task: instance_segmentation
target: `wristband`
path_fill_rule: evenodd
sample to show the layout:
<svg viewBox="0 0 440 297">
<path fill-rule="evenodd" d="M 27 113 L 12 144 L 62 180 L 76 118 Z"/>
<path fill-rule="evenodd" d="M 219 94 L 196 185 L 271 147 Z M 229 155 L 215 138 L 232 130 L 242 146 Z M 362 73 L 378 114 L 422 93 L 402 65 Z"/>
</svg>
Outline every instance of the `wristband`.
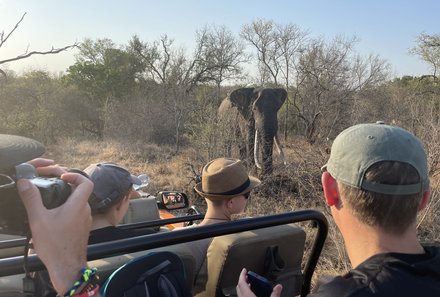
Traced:
<svg viewBox="0 0 440 297">
<path fill-rule="evenodd" d="M 84 289 L 81 293 L 73 295 L 75 296 L 73 297 L 90 297 L 96 295 L 99 291 L 100 287 L 99 285 L 95 285 L 88 288 L 87 289 L 85 292 Z"/>
<path fill-rule="evenodd" d="M 80 278 L 76 281 L 68 291 L 62 295 L 63 297 L 82 296 L 80 297 L 87 296 L 93 296 L 96 292 L 91 295 L 81 295 L 84 293 L 95 291 L 96 287 L 99 291 L 99 285 L 97 284 L 98 276 L 96 275 L 97 269 L 95 268 L 84 268 L 80 270 Z"/>
</svg>

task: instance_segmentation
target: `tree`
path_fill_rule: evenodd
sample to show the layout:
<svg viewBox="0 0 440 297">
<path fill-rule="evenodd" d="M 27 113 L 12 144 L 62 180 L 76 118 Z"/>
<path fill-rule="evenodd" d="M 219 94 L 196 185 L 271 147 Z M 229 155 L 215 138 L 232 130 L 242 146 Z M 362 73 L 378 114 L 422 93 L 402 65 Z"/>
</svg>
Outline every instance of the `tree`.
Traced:
<svg viewBox="0 0 440 297">
<path fill-rule="evenodd" d="M 212 26 L 210 27 L 206 26 L 201 30 L 196 32 L 196 37 L 197 43 L 201 49 L 201 58 L 207 66 L 207 77 L 209 77 L 215 82 L 217 89 L 217 100 L 220 100 L 220 92 L 221 84 L 225 81 L 240 78 L 243 70 L 240 65 L 248 60 L 248 58 L 244 52 L 244 44 L 232 34 L 232 32 L 225 27 Z"/>
<path fill-rule="evenodd" d="M 258 19 L 249 24 L 243 26 L 240 35 L 243 38 L 257 50 L 257 58 L 260 75 L 260 79 L 263 85 L 268 82 L 267 81 L 266 77 L 270 77 L 275 85 L 278 85 L 278 77 L 280 73 L 281 64 L 281 55 L 278 49 L 276 41 L 276 36 L 274 33 L 275 24 L 272 20 L 266 21 Z"/>
<path fill-rule="evenodd" d="M 69 49 L 77 47 L 76 43 L 73 44 L 59 48 L 54 48 L 53 46 L 50 50 L 42 51 L 30 51 L 27 49 L 21 54 L 17 56 L 1 60 L 0 61 L 0 65 L 3 64 L 23 59 L 27 58 L 34 55 L 39 55 L 56 54 Z M 23 20 L 26 14 L 25 12 L 20 19 L 10 31 L 6 33 L 3 29 L 0 34 L 0 48 L 5 44 L 19 26 Z M 6 73 L 1 69 L 0 68 L 0 73 L 6 76 Z"/>
<path fill-rule="evenodd" d="M 142 69 L 141 64 L 137 58 L 122 48 L 117 48 L 115 44 L 109 39 L 100 39 L 93 41 L 90 39 L 86 39 L 80 45 L 75 64 L 69 67 L 67 71 L 66 79 L 71 82 L 76 84 L 82 89 L 87 91 L 94 99 L 100 101 L 102 106 L 106 101 L 114 99 L 119 99 L 125 96 L 135 85 L 137 76 Z"/>
<path fill-rule="evenodd" d="M 377 56 L 371 55 L 366 59 L 354 54 L 354 47 L 357 41 L 356 37 L 351 38 L 337 37 L 328 44 L 323 40 L 312 40 L 300 58 L 295 92 L 293 96 L 293 103 L 295 114 L 300 120 L 300 125 L 303 130 L 303 134 L 311 144 L 319 138 L 331 138 L 340 130 L 353 123 L 354 110 L 356 106 L 356 93 L 376 87 L 386 80 L 388 72 L 388 64 Z"/>
<path fill-rule="evenodd" d="M 73 88 L 68 88 L 60 82 L 60 79 L 54 78 L 46 71 L 32 71 L 23 74 L 18 77 L 10 77 L 5 82 L 0 89 L 0 116 L 2 120 L 0 128 L 4 133 L 16 134 L 31 137 L 46 143 L 56 142 L 61 137 L 67 136 L 72 137 L 79 135 L 80 131 L 81 117 L 87 112 L 92 113 L 91 107 L 83 103 L 83 98 L 82 93 Z"/>
<path fill-rule="evenodd" d="M 68 84 L 72 84 L 84 91 L 90 100 L 90 107 L 94 106 L 97 109 L 93 119 L 90 119 L 90 131 L 96 134 L 99 139 L 104 138 L 105 116 L 108 110 L 114 102 L 122 100 L 130 95 L 136 85 L 137 78 L 143 69 L 143 65 L 136 56 L 123 48 L 119 48 L 109 39 L 100 39 L 93 41 L 90 39 L 86 39 L 81 43 L 79 52 L 76 56 L 76 60 L 75 64 L 69 67 L 64 78 Z"/>
<path fill-rule="evenodd" d="M 197 103 L 195 99 L 196 85 L 214 83 L 219 87 L 223 81 L 238 76 L 241 72 L 240 63 L 244 62 L 242 47 L 234 38 L 232 34 L 224 27 L 206 27 L 196 33 L 196 45 L 192 55 L 187 55 L 183 49 L 174 47 L 174 41 L 166 35 L 162 36 L 159 41 L 149 42 L 143 42 L 136 35 L 130 40 L 129 49 L 136 54 L 145 66 L 142 79 L 156 82 L 161 91 L 157 95 L 158 100 L 161 100 L 162 107 L 167 110 L 168 119 L 173 119 L 175 134 L 175 147 L 177 152 L 180 147 L 181 135 L 185 128 L 185 122 L 193 109 L 192 105 Z M 163 125 L 170 120 L 157 123 Z M 161 127 L 163 131 L 167 127 Z"/>
<path fill-rule="evenodd" d="M 286 90 L 289 90 L 297 74 L 296 72 L 297 64 L 306 44 L 308 32 L 302 30 L 296 25 L 290 23 L 285 25 L 277 24 L 275 26 L 275 40 L 277 48 L 280 53 L 280 70 L 285 82 L 285 86 Z M 283 125 L 284 129 L 284 136 L 287 141 L 288 120 L 290 101 L 288 95 L 285 105 L 284 121 Z"/>
<path fill-rule="evenodd" d="M 417 39 L 417 45 L 409 50 L 411 54 L 419 56 L 422 60 L 429 64 L 433 72 L 434 79 L 436 79 L 437 75 L 440 65 L 440 34 L 429 35 L 425 33 L 421 33 Z"/>
</svg>

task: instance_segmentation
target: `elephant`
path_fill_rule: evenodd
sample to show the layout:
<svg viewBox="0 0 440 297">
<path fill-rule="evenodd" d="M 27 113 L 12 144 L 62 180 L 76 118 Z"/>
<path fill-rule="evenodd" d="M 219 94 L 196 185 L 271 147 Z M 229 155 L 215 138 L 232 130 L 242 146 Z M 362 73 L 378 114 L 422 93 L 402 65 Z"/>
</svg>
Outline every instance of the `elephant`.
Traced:
<svg viewBox="0 0 440 297">
<path fill-rule="evenodd" d="M 284 153 L 277 134 L 278 130 L 278 123 L 277 114 L 287 97 L 287 93 L 285 89 L 281 88 L 241 88 L 233 91 L 221 102 L 219 109 L 219 115 L 221 119 L 226 120 L 227 126 L 232 125 L 240 138 L 239 147 L 241 159 L 248 162 L 253 163 L 262 171 L 262 176 L 272 173 L 272 163 L 273 145 L 275 141 L 282 162 L 286 164 Z M 262 166 L 259 160 L 260 150 L 262 146 Z"/>
</svg>

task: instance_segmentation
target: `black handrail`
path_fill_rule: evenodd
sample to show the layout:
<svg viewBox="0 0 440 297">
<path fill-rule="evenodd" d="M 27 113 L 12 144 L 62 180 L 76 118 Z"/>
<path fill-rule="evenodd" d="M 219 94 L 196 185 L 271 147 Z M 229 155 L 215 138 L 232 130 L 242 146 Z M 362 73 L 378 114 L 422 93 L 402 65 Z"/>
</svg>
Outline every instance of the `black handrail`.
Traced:
<svg viewBox="0 0 440 297">
<path fill-rule="evenodd" d="M 129 229 L 146 228 L 160 226 L 177 223 L 190 221 L 201 220 L 204 218 L 204 214 L 197 214 L 195 215 L 188 215 L 171 218 L 165 219 L 161 219 L 155 220 L 136 223 L 125 224 L 117 226 L 120 228 L 127 229 Z"/>
<path fill-rule="evenodd" d="M 303 210 L 294 212 L 253 218 L 242 219 L 228 223 L 204 226 L 196 228 L 188 228 L 170 232 L 159 233 L 124 239 L 112 242 L 101 243 L 89 246 L 88 251 L 88 260 L 92 260 L 150 249 L 195 240 L 211 237 L 274 226 L 305 221 L 315 221 L 317 226 L 317 231 L 309 258 L 304 271 L 304 279 L 301 291 L 301 296 L 304 297 L 310 292 L 311 279 L 328 233 L 328 223 L 325 217 L 321 212 L 313 210 Z M 23 273 L 23 264 L 24 256 L 0 259 L 0 276 L 4 276 Z M 44 270 L 44 266 L 35 254 L 28 257 L 28 271 Z"/>
<path fill-rule="evenodd" d="M 118 225 L 118 228 L 126 229 L 130 229 L 147 228 L 161 226 L 183 222 L 201 220 L 204 218 L 204 214 L 197 214 L 195 215 L 179 216 L 179 217 L 164 219 L 160 219 L 149 221 L 135 223 Z M 25 237 L 21 238 L 5 240 L 0 241 L 0 249 L 12 248 L 15 247 L 20 247 L 25 245 L 27 241 Z"/>
</svg>

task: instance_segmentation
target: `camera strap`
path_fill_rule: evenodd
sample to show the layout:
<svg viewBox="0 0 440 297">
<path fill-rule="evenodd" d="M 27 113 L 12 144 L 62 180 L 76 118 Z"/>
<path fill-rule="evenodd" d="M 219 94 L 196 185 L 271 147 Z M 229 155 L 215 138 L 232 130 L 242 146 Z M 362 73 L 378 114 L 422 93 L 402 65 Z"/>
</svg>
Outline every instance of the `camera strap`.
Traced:
<svg viewBox="0 0 440 297">
<path fill-rule="evenodd" d="M 30 242 L 31 240 L 31 233 L 29 230 L 27 233 L 26 239 L 26 243 L 24 247 L 24 254 L 23 269 L 25 273 L 25 275 L 23 279 L 22 278 L 23 293 L 27 296 L 35 296 L 35 284 L 34 279 L 31 274 L 31 273 L 28 268 L 28 258 L 29 252 L 33 247 L 32 243 Z"/>
</svg>

